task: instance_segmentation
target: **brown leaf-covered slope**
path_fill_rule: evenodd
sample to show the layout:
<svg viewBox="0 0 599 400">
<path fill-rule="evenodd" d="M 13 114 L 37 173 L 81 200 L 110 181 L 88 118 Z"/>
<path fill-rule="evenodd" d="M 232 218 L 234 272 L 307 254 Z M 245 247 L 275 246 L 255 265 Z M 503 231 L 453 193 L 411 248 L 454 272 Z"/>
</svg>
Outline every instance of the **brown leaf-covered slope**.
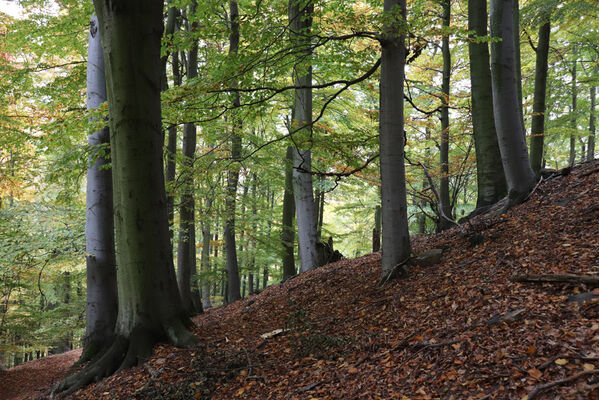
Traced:
<svg viewBox="0 0 599 400">
<path fill-rule="evenodd" d="M 506 215 L 482 219 L 463 225 L 466 235 L 456 228 L 438 235 L 413 238 L 415 254 L 431 248 L 445 248 L 441 263 L 427 267 L 413 267 L 407 279 L 391 281 L 379 288 L 380 254 L 373 254 L 325 266 L 226 307 L 215 308 L 196 318 L 196 332 L 206 347 L 188 350 L 160 344 L 149 363 L 120 373 L 76 393 L 73 398 L 83 399 L 172 398 L 254 399 L 520 399 L 530 394 L 533 398 L 599 399 L 599 302 L 595 299 L 582 303 L 567 303 L 568 296 L 594 289 L 570 284 L 516 284 L 509 279 L 523 273 L 556 273 L 599 274 L 599 163 L 594 161 L 539 185 L 528 202 L 509 211 Z M 473 247 L 473 232 L 482 235 L 485 241 Z M 278 329 L 287 330 L 264 339 L 261 335 Z"/>
</svg>

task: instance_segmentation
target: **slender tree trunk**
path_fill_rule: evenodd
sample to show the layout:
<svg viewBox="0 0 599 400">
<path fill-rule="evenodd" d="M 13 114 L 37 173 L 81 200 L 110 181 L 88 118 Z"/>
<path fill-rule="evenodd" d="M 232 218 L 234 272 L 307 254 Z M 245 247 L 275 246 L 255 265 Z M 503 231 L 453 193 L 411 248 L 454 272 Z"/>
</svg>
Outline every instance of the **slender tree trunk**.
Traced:
<svg viewBox="0 0 599 400">
<path fill-rule="evenodd" d="M 374 221 L 373 237 L 372 250 L 373 252 L 377 252 L 380 250 L 381 238 L 381 208 L 378 204 L 375 208 Z"/>
<path fill-rule="evenodd" d="M 283 281 L 295 275 L 296 273 L 294 254 L 294 242 L 295 234 L 294 225 L 295 207 L 293 191 L 293 147 L 288 147 L 285 160 L 285 185 L 283 203 L 281 241 L 283 248 L 283 257 L 282 261 L 283 271 Z"/>
<path fill-rule="evenodd" d="M 100 21 L 105 61 L 110 117 L 111 161 L 113 180 L 117 255 L 118 315 L 115 327 L 115 339 L 110 349 L 101 357 L 73 376 L 65 380 L 57 390 L 69 393 L 93 380 L 142 362 L 150 356 L 153 346 L 157 341 L 166 339 L 179 346 L 195 345 L 199 340 L 187 329 L 191 323 L 179 297 L 170 248 L 163 163 L 163 150 L 164 138 L 162 129 L 160 95 L 160 56 L 163 15 L 163 3 L 132 0 L 117 7 L 110 7 L 104 1 L 96 0 L 94 4 Z"/>
<path fill-rule="evenodd" d="M 577 110 L 577 50 L 575 46 L 572 52 L 574 57 L 572 69 L 571 90 L 571 107 L 570 111 L 571 117 L 570 116 L 571 124 L 570 142 L 569 161 L 569 165 L 572 166 L 575 164 L 576 158 L 576 142 L 577 122 L 577 118 L 576 114 Z"/>
<path fill-rule="evenodd" d="M 489 48 L 486 42 L 477 41 L 475 37 L 482 37 L 487 36 L 487 0 L 468 0 L 468 11 L 469 31 L 474 33 L 470 35 L 469 47 L 471 87 L 473 134 L 475 143 L 477 170 L 477 202 L 474 214 L 487 209 L 490 205 L 494 204 L 504 197 L 507 192 L 506 183 L 499 148 L 493 112 L 493 102 L 491 76 L 489 61 Z"/>
<path fill-rule="evenodd" d="M 293 117 L 290 129 L 294 131 L 300 129 L 294 136 L 298 145 L 293 154 L 293 188 L 297 219 L 299 250 L 301 262 L 301 273 L 315 268 L 318 264 L 318 255 L 316 247 L 316 225 L 311 168 L 311 151 L 303 148 L 309 144 L 312 132 L 312 80 L 310 31 L 312 23 L 313 4 L 311 0 L 304 2 L 297 0 L 290 0 L 289 7 L 289 17 L 291 32 L 291 39 L 297 49 L 297 62 L 294 67 L 293 76 L 294 84 L 301 88 L 295 89 Z"/>
<path fill-rule="evenodd" d="M 199 312 L 198 303 L 201 308 L 196 276 L 192 285 L 192 275 L 196 275 L 195 232 L 195 209 L 194 161 L 197 136 L 196 127 L 192 122 L 184 125 L 182 153 L 183 161 L 180 181 L 182 188 L 181 202 L 179 213 L 179 231 L 177 255 L 177 279 L 182 302 L 189 314 L 194 315 Z M 187 79 L 191 80 L 197 78 L 197 69 L 198 49 L 196 40 L 190 50 L 187 59 Z M 190 32 L 197 28 L 197 22 L 192 22 Z M 194 14 L 195 2 L 190 14 Z"/>
<path fill-rule="evenodd" d="M 595 111 L 596 107 L 596 87 L 594 84 L 590 89 L 590 105 L 589 128 L 589 135 L 586 160 L 589 161 L 593 160 L 595 156 L 595 145 L 596 123 Z M 599 68 L 595 67 L 593 71 L 593 75 L 596 76 L 599 74 Z"/>
<path fill-rule="evenodd" d="M 109 129 L 106 127 L 88 136 L 88 144 L 91 149 L 87 179 L 86 214 L 86 267 L 87 289 L 86 322 L 86 335 L 84 339 L 84 351 L 81 357 L 82 361 L 86 361 L 108 348 L 114 339 L 113 333 L 118 311 L 114 233 L 112 179 L 111 169 L 107 168 L 110 140 Z M 101 34 L 97 17 L 94 15 L 91 20 L 90 27 L 87 70 L 87 109 L 95 109 L 107 100 L 103 54 L 101 44 Z"/>
<path fill-rule="evenodd" d="M 404 157 L 404 110 L 403 103 L 405 58 L 406 54 L 404 25 L 406 16 L 406 0 L 384 0 L 384 12 L 393 15 L 389 22 L 383 28 L 380 85 L 380 158 L 382 205 L 382 234 L 383 238 L 382 249 L 382 279 L 388 279 L 392 273 L 399 272 L 396 266 L 409 258 L 411 250 L 408 228 Z"/>
<path fill-rule="evenodd" d="M 210 211 L 213 202 L 213 198 L 208 198 L 205 205 L 202 219 L 201 220 L 202 240 L 201 263 L 201 270 L 203 274 L 202 283 L 202 301 L 204 309 L 212 307 L 210 295 L 210 282 L 206 277 L 211 270 L 210 259 L 210 244 L 211 240 L 210 223 L 207 215 Z"/>
<path fill-rule="evenodd" d="M 518 96 L 514 43 L 513 8 L 515 4 L 515 0 L 491 0 L 491 37 L 498 40 L 492 42 L 491 49 L 492 82 L 495 120 L 500 150 L 508 187 L 508 201 L 506 209 L 525 200 L 535 184 L 535 176 L 530 166 L 524 132 L 520 117 L 518 106 Z"/>
<path fill-rule="evenodd" d="M 524 120 L 523 103 L 522 81 L 521 66 L 521 57 L 520 34 L 520 19 L 519 0 L 514 0 L 513 14 L 513 21 L 514 33 L 513 37 L 514 41 L 514 54 L 516 66 L 515 68 L 518 98 L 518 104 L 517 102 L 522 127 L 524 136 L 526 139 L 526 132 Z"/>
<path fill-rule="evenodd" d="M 167 194 L 167 213 L 169 224 L 170 239 L 173 240 L 174 206 L 174 199 L 172 191 L 176 172 L 175 157 L 177 149 L 177 125 L 170 125 L 167 129 L 166 162 L 166 170 L 165 174 Z M 174 7 L 168 7 L 167 22 L 165 29 L 165 36 L 173 35 L 176 25 L 177 9 Z M 168 88 L 167 70 L 168 54 L 161 56 L 162 75 L 161 76 L 161 90 L 165 92 Z M 181 79 L 179 71 L 179 67 L 178 52 L 174 51 L 172 60 L 173 78 L 175 86 L 181 85 Z"/>
<path fill-rule="evenodd" d="M 445 31 L 442 38 L 442 53 L 443 61 L 441 111 L 441 125 L 440 156 L 440 168 L 441 172 L 440 183 L 440 207 L 443 212 L 448 218 L 452 218 L 452 210 L 449 189 L 449 123 L 449 107 L 450 85 L 451 63 L 451 55 L 449 45 L 449 33 Z M 443 14 L 442 19 L 444 28 L 448 30 L 450 25 L 451 13 L 451 0 L 443 0 L 442 4 L 443 8 Z M 452 223 L 445 218 L 439 215 L 439 230 L 444 230 L 451 227 Z"/>
<path fill-rule="evenodd" d="M 240 137 L 241 124 L 239 120 L 234 120 L 232 125 L 231 142 L 231 158 L 232 162 L 228 172 L 227 187 L 226 210 L 226 219 L 224 232 L 224 236 L 226 248 L 227 282 L 228 287 L 227 296 L 227 301 L 229 304 L 241 298 L 239 271 L 235 238 L 235 208 L 239 175 L 239 166 L 238 161 L 241 155 L 241 135 Z M 237 53 L 239 45 L 239 15 L 237 1 L 230 1 L 230 24 L 231 30 L 229 39 L 230 43 L 229 54 L 232 56 Z M 233 95 L 233 109 L 239 107 L 240 102 L 238 93 Z"/>
<path fill-rule="evenodd" d="M 538 45 L 536 51 L 536 59 L 535 82 L 533 111 L 530 144 L 530 160 L 532 169 L 536 176 L 538 176 L 542 167 L 543 161 L 543 153 L 545 132 L 546 94 L 546 87 L 548 68 L 548 59 L 550 36 L 550 22 L 548 21 L 539 27 L 539 34 Z"/>
</svg>

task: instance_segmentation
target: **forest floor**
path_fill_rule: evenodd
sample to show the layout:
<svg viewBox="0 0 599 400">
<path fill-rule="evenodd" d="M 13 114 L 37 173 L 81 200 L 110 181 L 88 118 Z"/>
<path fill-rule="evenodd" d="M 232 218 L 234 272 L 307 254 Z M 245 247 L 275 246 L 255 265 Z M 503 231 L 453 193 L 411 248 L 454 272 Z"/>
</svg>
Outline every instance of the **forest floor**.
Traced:
<svg viewBox="0 0 599 400">
<path fill-rule="evenodd" d="M 529 201 L 500 216 L 480 218 L 440 234 L 412 238 L 415 254 L 434 248 L 445 249 L 440 264 L 412 268 L 408 278 L 389 281 L 380 288 L 380 253 L 353 259 L 345 259 L 272 286 L 257 294 L 228 306 L 214 308 L 195 318 L 195 332 L 205 345 L 197 349 L 181 349 L 165 344 L 158 345 L 148 363 L 119 373 L 75 393 L 71 398 L 82 399 L 380 399 L 522 399 L 526 398 L 599 399 L 599 289 L 581 284 L 533 284 L 512 282 L 515 275 L 537 273 L 547 274 L 566 273 L 599 276 L 599 161 L 574 168 L 570 174 L 553 177 L 537 186 Z M 38 382 L 40 388 L 48 387 L 26 363 L 21 381 Z M 30 390 L 15 398 L 35 398 L 41 392 Z"/>
</svg>

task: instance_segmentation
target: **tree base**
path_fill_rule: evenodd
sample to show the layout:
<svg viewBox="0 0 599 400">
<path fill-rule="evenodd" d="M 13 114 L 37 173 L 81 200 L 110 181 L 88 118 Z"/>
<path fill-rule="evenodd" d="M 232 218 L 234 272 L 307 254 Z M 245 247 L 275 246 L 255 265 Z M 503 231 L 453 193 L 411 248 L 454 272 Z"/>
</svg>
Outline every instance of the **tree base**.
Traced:
<svg viewBox="0 0 599 400">
<path fill-rule="evenodd" d="M 52 395 L 66 396 L 92 383 L 100 380 L 122 370 L 141 364 L 151 356 L 154 344 L 165 337 L 148 328 L 138 327 L 133 329 L 129 337 L 117 336 L 111 346 L 99 355 L 80 371 L 66 378 L 52 390 Z M 193 347 L 199 345 L 199 339 L 181 324 L 175 324 L 164 328 L 164 332 L 171 343 L 179 347 Z"/>
</svg>

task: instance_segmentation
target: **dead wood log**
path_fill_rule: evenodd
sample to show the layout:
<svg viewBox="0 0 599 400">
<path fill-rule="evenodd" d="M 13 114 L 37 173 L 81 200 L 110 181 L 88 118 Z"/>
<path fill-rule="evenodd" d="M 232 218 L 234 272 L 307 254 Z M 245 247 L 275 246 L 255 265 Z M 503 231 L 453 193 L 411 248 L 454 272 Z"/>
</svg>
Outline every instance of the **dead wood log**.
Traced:
<svg viewBox="0 0 599 400">
<path fill-rule="evenodd" d="M 599 286 L 599 276 L 572 274 L 526 274 L 522 275 L 517 275 L 511 278 L 511 281 L 522 283 L 548 283 L 559 284 L 563 283 L 578 284 L 585 284 L 595 286 Z"/>
<path fill-rule="evenodd" d="M 583 377 L 596 374 L 599 374 L 599 370 L 587 370 L 578 373 L 566 378 L 560 379 L 547 383 L 535 386 L 529 394 L 527 398 L 531 400 L 544 391 L 553 387 L 558 386 L 564 385 L 575 381 Z"/>
</svg>

